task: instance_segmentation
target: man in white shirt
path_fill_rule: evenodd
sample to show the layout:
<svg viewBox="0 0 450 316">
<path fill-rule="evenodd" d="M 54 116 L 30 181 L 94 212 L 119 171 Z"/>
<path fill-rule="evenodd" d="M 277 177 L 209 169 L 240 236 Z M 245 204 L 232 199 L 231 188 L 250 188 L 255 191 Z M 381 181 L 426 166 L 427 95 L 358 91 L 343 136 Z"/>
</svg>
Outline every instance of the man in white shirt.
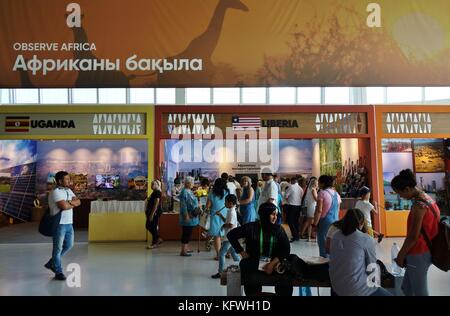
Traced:
<svg viewBox="0 0 450 316">
<path fill-rule="evenodd" d="M 291 185 L 286 189 L 285 197 L 286 203 L 285 211 L 286 209 L 286 217 L 292 236 L 291 242 L 299 240 L 299 229 L 298 229 L 300 214 L 300 208 L 303 195 L 303 189 L 299 185 L 296 179 L 292 177 L 291 181 Z"/>
<path fill-rule="evenodd" d="M 44 266 L 55 273 L 55 279 L 62 281 L 66 279 L 62 271 L 61 258 L 66 253 L 72 248 L 74 240 L 73 221 L 73 207 L 78 207 L 81 203 L 69 187 L 70 182 L 70 178 L 68 173 L 64 171 L 60 171 L 55 175 L 55 179 L 57 187 L 50 192 L 48 200 L 50 211 L 50 215 L 60 217 L 59 223 L 53 236 L 53 246 L 52 257 Z"/>
<path fill-rule="evenodd" d="M 236 194 L 236 190 L 237 188 L 232 178 L 226 173 L 222 173 L 221 176 L 221 177 L 226 183 L 226 185 L 229 191 L 229 194 L 232 194 L 237 196 Z"/>
<path fill-rule="evenodd" d="M 263 170 L 262 177 L 262 178 L 265 182 L 265 184 L 262 191 L 261 192 L 258 202 L 258 209 L 259 211 L 259 206 L 267 202 L 273 203 L 278 209 L 278 188 L 274 180 L 273 181 L 273 176 L 271 172 L 268 170 Z"/>
</svg>

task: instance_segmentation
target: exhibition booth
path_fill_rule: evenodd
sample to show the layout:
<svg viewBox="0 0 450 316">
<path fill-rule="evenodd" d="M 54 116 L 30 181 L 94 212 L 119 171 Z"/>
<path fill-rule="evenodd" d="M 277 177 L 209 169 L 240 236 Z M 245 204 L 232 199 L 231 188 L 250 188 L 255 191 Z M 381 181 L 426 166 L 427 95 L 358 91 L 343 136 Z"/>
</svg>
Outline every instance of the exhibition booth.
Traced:
<svg viewBox="0 0 450 316">
<path fill-rule="evenodd" d="M 224 172 L 234 176 L 238 181 L 244 176 L 250 176 L 254 186 L 261 177 L 261 170 L 265 167 L 271 168 L 282 180 L 301 175 L 307 177 L 328 174 L 336 177 L 336 189 L 342 196 L 341 215 L 356 203 L 356 192 L 359 187 L 367 185 L 373 188 L 373 199 L 378 199 L 375 153 L 374 110 L 372 106 L 269 106 L 217 106 L 213 107 L 195 106 L 186 107 L 170 106 L 157 106 L 155 110 L 155 174 L 162 179 L 167 195 L 165 204 L 169 212 L 164 213 L 160 220 L 160 231 L 163 239 L 175 240 L 180 238 L 181 230 L 178 224 L 178 210 L 170 204 L 170 195 L 175 179 L 183 179 L 189 175 L 195 178 L 195 187 L 199 186 L 202 178 L 207 178 L 211 183 Z M 375 215 L 374 222 L 377 229 L 380 221 Z"/>
<path fill-rule="evenodd" d="M 392 178 L 397 175 L 401 170 L 409 168 L 415 173 L 418 186 L 438 202 L 442 214 L 448 214 L 450 209 L 450 197 L 449 193 L 450 187 L 450 154 L 449 150 L 450 124 L 450 113 L 448 107 L 438 106 L 392 105 L 388 106 L 376 106 L 377 135 L 379 184 L 381 206 L 381 227 L 387 236 L 397 236 L 402 237 L 406 236 L 407 223 L 411 202 L 400 198 L 393 190 L 390 185 Z"/>
<path fill-rule="evenodd" d="M 89 106 L 57 106 L 23 107 L 3 107 L 0 116 L 0 126 L 4 126 L 0 133 L 0 207 L 4 213 L 18 221 L 38 221 L 46 209 L 48 192 L 53 188 L 55 183 L 54 176 L 57 171 L 64 170 L 70 174 L 71 182 L 70 187 L 81 200 L 81 205 L 74 210 L 74 229 L 88 229 L 88 241 L 108 241 L 145 240 L 146 236 L 144 211 L 148 188 L 148 179 L 153 179 L 153 107 L 134 107 L 126 111 L 119 107 Z"/>
</svg>

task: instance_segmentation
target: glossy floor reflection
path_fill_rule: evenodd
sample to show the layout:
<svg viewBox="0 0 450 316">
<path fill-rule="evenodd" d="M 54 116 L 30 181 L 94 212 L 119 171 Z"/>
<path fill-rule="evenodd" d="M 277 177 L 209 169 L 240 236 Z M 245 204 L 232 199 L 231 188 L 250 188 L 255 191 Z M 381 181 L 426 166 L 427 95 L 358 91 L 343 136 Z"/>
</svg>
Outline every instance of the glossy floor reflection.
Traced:
<svg viewBox="0 0 450 316">
<path fill-rule="evenodd" d="M 70 263 L 78 263 L 81 269 L 81 287 L 70 288 L 66 282 L 52 281 L 53 273 L 43 268 L 43 264 L 48 260 L 51 249 L 51 244 L 0 244 L 0 295 L 122 295 L 126 296 L 131 295 L 172 295 L 183 296 L 187 295 L 198 296 L 226 295 L 226 288 L 220 285 L 218 280 L 211 279 L 210 275 L 217 271 L 217 261 L 212 260 L 213 252 L 194 252 L 193 257 L 179 257 L 179 242 L 165 242 L 160 249 L 145 250 L 145 243 L 96 243 L 92 244 L 78 243 L 74 247 L 63 260 L 65 268 Z M 432 267 L 429 274 L 429 283 L 431 295 L 450 295 L 450 273 L 444 273 Z M 292 252 L 297 254 L 314 255 L 318 253 L 317 244 L 302 241 L 292 244 Z M 394 240 L 401 243 L 401 239 L 385 239 L 378 248 L 378 257 L 385 262 L 390 262 L 390 250 Z M 320 295 L 329 295 L 329 289 L 320 289 Z M 318 294 L 316 289 L 312 289 L 313 296 Z M 196 250 L 196 242 L 191 245 Z M 299 293 L 295 288 L 294 295 Z M 233 264 L 230 259 L 227 264 Z"/>
</svg>

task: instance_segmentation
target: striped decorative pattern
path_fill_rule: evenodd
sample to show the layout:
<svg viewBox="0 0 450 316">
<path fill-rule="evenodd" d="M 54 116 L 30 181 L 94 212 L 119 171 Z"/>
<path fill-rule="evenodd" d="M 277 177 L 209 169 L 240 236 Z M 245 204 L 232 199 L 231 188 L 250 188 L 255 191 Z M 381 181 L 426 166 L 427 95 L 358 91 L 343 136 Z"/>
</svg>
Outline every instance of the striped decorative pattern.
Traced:
<svg viewBox="0 0 450 316">
<path fill-rule="evenodd" d="M 316 116 L 315 123 L 316 131 L 318 132 L 330 134 L 360 134 L 363 130 L 363 118 L 361 113 L 317 113 Z"/>
<path fill-rule="evenodd" d="M 385 122 L 384 122 L 387 132 L 391 134 L 425 134 L 432 133 L 432 121 L 430 113 L 386 113 Z"/>
<path fill-rule="evenodd" d="M 138 135 L 143 134 L 144 130 L 144 125 L 145 120 L 143 119 L 142 114 L 119 114 L 116 113 L 112 114 L 95 114 L 93 118 L 92 126 L 94 134 L 103 135 Z"/>
<path fill-rule="evenodd" d="M 201 135 L 208 135 L 214 134 L 215 128 L 215 119 L 214 114 L 187 114 L 169 114 L 167 122 L 168 133 L 172 135 L 188 134 Z"/>
</svg>

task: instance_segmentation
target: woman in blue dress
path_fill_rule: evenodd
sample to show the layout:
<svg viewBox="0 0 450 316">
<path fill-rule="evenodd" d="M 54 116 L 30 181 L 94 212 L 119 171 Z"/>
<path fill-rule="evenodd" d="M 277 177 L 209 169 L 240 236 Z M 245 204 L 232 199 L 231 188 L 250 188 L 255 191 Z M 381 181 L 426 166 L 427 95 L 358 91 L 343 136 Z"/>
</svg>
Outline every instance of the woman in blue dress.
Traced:
<svg viewBox="0 0 450 316">
<path fill-rule="evenodd" d="M 248 176 L 244 176 L 241 180 L 242 194 L 240 200 L 240 206 L 239 210 L 242 218 L 242 225 L 247 223 L 256 221 L 256 211 L 254 206 L 255 202 L 255 192 L 252 187 L 252 181 Z"/>
<path fill-rule="evenodd" d="M 214 237 L 214 246 L 216 253 L 216 257 L 213 259 L 218 260 L 219 251 L 221 246 L 221 237 L 223 236 L 224 232 L 222 228 L 223 222 L 219 216 L 216 216 L 216 212 L 220 211 L 224 218 L 227 214 L 227 210 L 225 206 L 225 198 L 229 193 L 226 183 L 223 179 L 219 178 L 214 182 L 214 185 L 212 189 L 209 193 L 206 207 L 210 212 L 210 225 L 209 234 Z"/>
<path fill-rule="evenodd" d="M 192 193 L 192 188 L 194 184 L 194 178 L 189 176 L 185 180 L 185 186 L 182 190 L 179 195 L 180 205 L 179 222 L 182 227 L 181 248 L 180 256 L 184 256 L 188 257 L 191 256 L 191 251 L 188 246 L 192 233 L 193 229 L 199 224 L 199 220 L 198 215 L 194 217 L 191 213 L 198 205 L 198 201 L 193 192 Z"/>
</svg>

